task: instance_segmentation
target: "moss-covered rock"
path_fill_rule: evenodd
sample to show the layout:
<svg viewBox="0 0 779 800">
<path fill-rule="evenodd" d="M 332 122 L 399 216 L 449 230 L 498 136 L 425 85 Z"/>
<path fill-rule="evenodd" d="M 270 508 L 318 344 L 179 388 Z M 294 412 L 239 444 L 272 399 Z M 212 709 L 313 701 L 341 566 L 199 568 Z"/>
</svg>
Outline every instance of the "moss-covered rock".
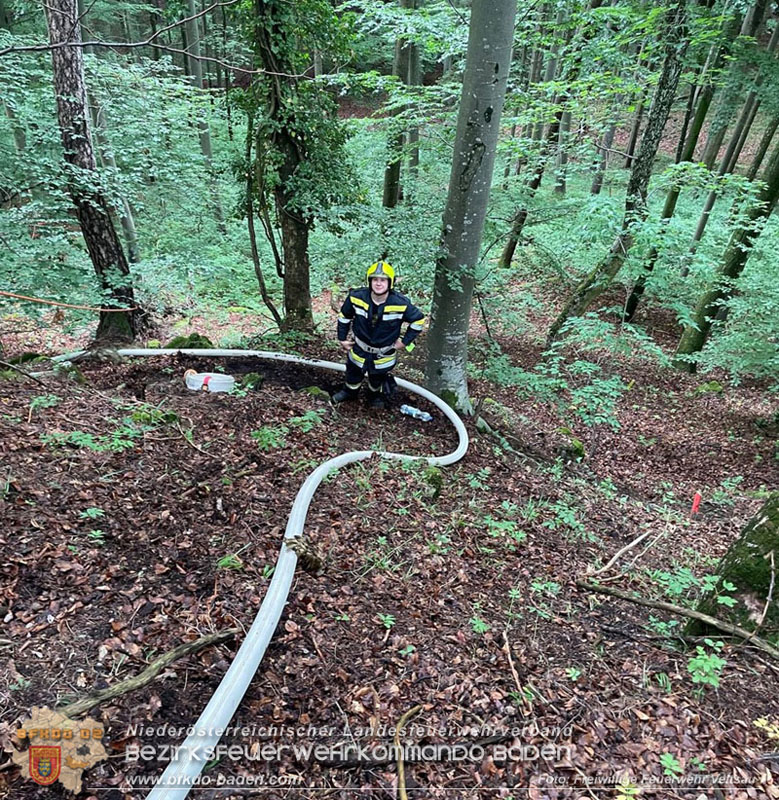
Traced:
<svg viewBox="0 0 779 800">
<path fill-rule="evenodd" d="M 318 398 L 329 401 L 330 396 L 327 391 L 324 390 L 317 386 L 308 386 L 310 387 L 305 387 L 302 391 L 309 395 L 313 397 Z"/>
<path fill-rule="evenodd" d="M 771 495 L 759 511 L 750 521 L 722 559 L 716 571 L 720 578 L 720 582 L 715 592 L 699 603 L 698 610 L 740 626 L 748 630 L 752 630 L 765 609 L 772 581 L 776 584 L 776 572 L 779 567 L 779 492 Z M 761 636 L 774 641 L 779 640 L 779 606 L 774 585 L 774 594 L 761 628 Z M 731 596 L 737 601 L 731 608 L 717 601 L 718 594 Z M 701 623 L 693 621 L 688 627 L 689 632 L 696 635 L 703 632 Z M 724 590 L 724 581 L 735 586 L 735 590 L 728 591 Z"/>
<path fill-rule="evenodd" d="M 213 349 L 214 345 L 209 338 L 198 333 L 192 333 L 187 336 L 176 336 L 165 345 L 166 349 Z"/>
<path fill-rule="evenodd" d="M 434 466 L 428 466 L 423 473 L 423 479 L 425 483 L 427 496 L 434 500 L 437 499 L 443 486 L 443 474 L 441 470 Z"/>
<path fill-rule="evenodd" d="M 716 394 L 722 394 L 724 390 L 722 384 L 715 380 L 713 380 L 697 386 L 694 393 L 699 394 L 707 394 L 711 393 Z"/>
</svg>

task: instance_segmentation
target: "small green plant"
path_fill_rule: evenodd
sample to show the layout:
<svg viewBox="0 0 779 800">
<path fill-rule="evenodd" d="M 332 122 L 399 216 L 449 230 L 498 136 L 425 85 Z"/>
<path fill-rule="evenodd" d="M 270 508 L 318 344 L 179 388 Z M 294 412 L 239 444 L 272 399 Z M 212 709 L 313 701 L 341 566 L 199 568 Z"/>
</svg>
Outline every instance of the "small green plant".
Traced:
<svg viewBox="0 0 779 800">
<path fill-rule="evenodd" d="M 679 624 L 678 620 L 671 620 L 667 622 L 660 619 L 650 614 L 648 622 L 648 627 L 659 635 L 671 638 L 677 633 Z"/>
<path fill-rule="evenodd" d="M 530 498 L 526 503 L 517 510 L 517 514 L 526 522 L 531 522 L 538 518 L 542 509 L 548 505 L 546 501 Z"/>
<path fill-rule="evenodd" d="M 31 420 L 33 412 L 43 408 L 51 408 L 56 406 L 60 403 L 61 399 L 59 396 L 52 394 L 46 394 L 33 397 L 30 402 L 28 417 L 28 422 Z"/>
<path fill-rule="evenodd" d="M 243 562 L 239 556 L 235 554 L 229 554 L 222 557 L 217 561 L 216 565 L 218 569 L 226 569 L 239 570 L 243 569 Z"/>
<path fill-rule="evenodd" d="M 290 425 L 298 428 L 306 434 L 322 423 L 324 412 L 314 410 L 310 410 L 305 412 L 302 416 L 294 417 L 289 420 Z"/>
<path fill-rule="evenodd" d="M 483 634 L 487 633 L 490 629 L 490 625 L 484 620 L 478 616 L 474 615 L 469 621 L 472 629 L 474 633 L 479 634 Z"/>
<path fill-rule="evenodd" d="M 261 574 L 262 578 L 266 580 L 271 578 L 275 570 L 275 565 L 266 564 L 263 567 Z"/>
<path fill-rule="evenodd" d="M 531 581 L 531 591 L 550 596 L 557 596 L 562 588 L 560 584 L 554 581 L 548 580 L 546 581 L 536 580 Z"/>
<path fill-rule="evenodd" d="M 469 477 L 468 484 L 472 489 L 483 490 L 489 488 L 488 481 L 492 471 L 490 467 L 485 467 Z"/>
<path fill-rule="evenodd" d="M 415 645 L 410 644 L 399 650 L 399 655 L 405 657 L 416 651 Z"/>
<path fill-rule="evenodd" d="M 105 543 L 105 531 L 98 529 L 87 532 L 87 537 L 92 541 L 99 546 L 103 546 Z"/>
<path fill-rule="evenodd" d="M 526 539 L 526 533 L 518 528 L 516 523 L 509 520 L 498 520 L 489 515 L 482 521 L 488 535 L 494 538 L 510 539 L 509 544 L 510 549 L 514 550 L 516 544 Z"/>
<path fill-rule="evenodd" d="M 157 427 L 164 425 L 172 425 L 179 421 L 179 415 L 170 410 L 166 410 L 149 404 L 142 404 L 132 409 L 130 415 L 130 419 L 134 422 L 142 426 Z"/>
<path fill-rule="evenodd" d="M 598 488 L 607 500 L 611 500 L 616 499 L 618 492 L 617 488 L 613 481 L 609 476 L 598 483 Z"/>
<path fill-rule="evenodd" d="M 661 672 L 654 675 L 655 679 L 659 686 L 661 690 L 668 694 L 671 692 L 672 686 L 670 678 L 667 673 Z"/>
<path fill-rule="evenodd" d="M 284 425 L 278 425 L 276 426 L 264 426 L 257 430 L 251 431 L 251 438 L 255 440 L 260 450 L 266 452 L 286 446 L 286 436 L 290 430 Z"/>
<path fill-rule="evenodd" d="M 725 647 L 722 641 L 714 641 L 708 638 L 703 641 L 714 652 L 710 652 L 700 645 L 696 646 L 696 655 L 690 658 L 687 665 L 688 672 L 691 674 L 693 683 L 700 684 L 701 691 L 707 686 L 718 687 L 720 683 L 720 677 L 723 669 L 728 662 L 717 654 Z"/>
<path fill-rule="evenodd" d="M 733 476 L 735 477 L 723 479 L 720 484 L 712 493 L 710 500 L 713 503 L 722 506 L 733 506 L 735 503 L 735 495 L 739 486 L 745 479 L 741 476 Z"/>
<path fill-rule="evenodd" d="M 395 625 L 396 619 L 394 615 L 387 613 L 380 613 L 376 616 L 378 616 L 379 620 L 384 627 L 389 630 Z"/>
<path fill-rule="evenodd" d="M 689 759 L 689 763 L 692 768 L 697 770 L 700 772 L 706 772 L 706 766 L 700 758 L 696 757 L 692 757 Z"/>
<path fill-rule="evenodd" d="M 350 621 L 350 617 L 348 613 L 344 612 L 340 612 L 335 616 L 335 620 L 337 621 L 348 622 Z"/>
<path fill-rule="evenodd" d="M 660 762 L 664 769 L 663 770 L 664 775 L 671 777 L 677 777 L 682 775 L 684 771 L 678 759 L 672 754 L 665 752 L 660 757 Z"/>
<path fill-rule="evenodd" d="M 14 682 L 8 685 L 9 691 L 19 691 L 25 689 L 31 685 L 31 680 L 24 677 L 19 674 Z"/>
<path fill-rule="evenodd" d="M 87 519 L 94 520 L 102 517 L 105 515 L 105 511 L 99 508 L 93 507 L 89 507 L 79 513 L 79 517 L 83 519 Z"/>
<path fill-rule="evenodd" d="M 428 542 L 428 551 L 432 554 L 444 554 L 450 551 L 451 538 L 446 532 L 436 533 L 434 541 Z"/>
<path fill-rule="evenodd" d="M 582 674 L 582 670 L 575 667 L 570 667 L 565 669 L 565 673 L 569 680 L 575 682 L 580 678 Z"/>
</svg>

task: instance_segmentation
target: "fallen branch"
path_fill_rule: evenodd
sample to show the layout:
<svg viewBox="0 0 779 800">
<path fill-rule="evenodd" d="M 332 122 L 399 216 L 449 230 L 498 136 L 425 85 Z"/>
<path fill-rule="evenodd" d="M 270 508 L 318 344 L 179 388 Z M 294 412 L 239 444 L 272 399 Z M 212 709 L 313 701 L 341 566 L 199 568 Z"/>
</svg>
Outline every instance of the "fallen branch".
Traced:
<svg viewBox="0 0 779 800">
<path fill-rule="evenodd" d="M 642 534 L 631 542 L 622 548 L 609 560 L 607 564 L 591 573 L 588 573 L 589 577 L 594 577 L 608 571 L 613 564 L 624 554 L 640 543 L 644 539 L 652 532 L 648 530 Z"/>
<path fill-rule="evenodd" d="M 627 593 L 610 587 L 591 584 L 581 579 L 577 579 L 576 585 L 590 592 L 611 595 L 645 607 L 658 609 L 700 621 L 717 629 L 737 636 L 753 644 L 779 661 L 779 650 L 764 640 L 755 636 L 753 632 L 703 613 L 662 601 L 657 601 L 633 596 Z"/>
<path fill-rule="evenodd" d="M 11 369 L 36 382 L 45 387 L 48 386 L 44 382 L 37 377 L 31 374 L 17 366 L 8 362 L 0 361 L 0 366 Z"/>
<path fill-rule="evenodd" d="M 397 725 L 394 738 L 397 762 L 398 786 L 400 800 L 408 800 L 405 782 L 405 773 L 403 753 L 400 743 L 400 732 L 405 729 L 406 723 L 423 709 L 423 705 L 417 705 L 403 714 Z"/>
<path fill-rule="evenodd" d="M 141 688 L 151 682 L 163 668 L 184 657 L 197 652 L 209 646 L 219 644 L 235 636 L 239 631 L 235 627 L 217 633 L 204 636 L 196 640 L 182 644 L 154 660 L 147 668 L 137 675 L 124 680 L 114 686 L 101 690 L 65 706 L 61 706 L 57 710 L 66 716 L 72 718 L 86 712 L 102 702 Z"/>
<path fill-rule="evenodd" d="M 504 629 L 503 633 L 504 643 L 504 650 L 506 653 L 510 668 L 522 705 L 522 712 L 523 716 L 527 716 L 532 715 L 533 711 L 532 704 L 526 696 L 517 671 L 515 667 L 511 653 L 511 648 L 508 636 L 507 630 Z"/>
</svg>

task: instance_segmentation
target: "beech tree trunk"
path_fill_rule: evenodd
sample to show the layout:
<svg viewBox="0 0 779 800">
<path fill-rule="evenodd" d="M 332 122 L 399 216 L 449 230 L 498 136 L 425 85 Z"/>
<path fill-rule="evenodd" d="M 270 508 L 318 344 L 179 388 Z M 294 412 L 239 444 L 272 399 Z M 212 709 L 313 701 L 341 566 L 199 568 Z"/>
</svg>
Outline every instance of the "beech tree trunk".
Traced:
<svg viewBox="0 0 779 800">
<path fill-rule="evenodd" d="M 472 7 L 466 60 L 453 160 L 441 239 L 441 254 L 436 263 L 431 325 L 427 336 L 428 354 L 426 369 L 426 386 L 463 411 L 470 411 L 466 374 L 468 333 L 476 269 L 492 179 L 500 122 L 509 71 L 517 0 L 495 0 L 490 3 L 474 3 Z"/>
<path fill-rule="evenodd" d="M 716 574 L 720 576 L 720 581 L 714 594 L 704 599 L 696 610 L 732 623 L 748 630 L 754 630 L 760 622 L 762 637 L 774 642 L 779 634 L 779 576 L 779 493 L 773 493 L 747 525 L 738 538 L 731 546 L 716 569 Z M 699 635 L 707 632 L 703 623 L 692 620 L 685 631 L 686 635 Z M 731 608 L 716 602 L 717 594 L 729 595 L 738 602 Z M 725 581 L 735 586 L 735 590 L 727 591 L 722 587 Z"/>
<path fill-rule="evenodd" d="M 687 46 L 686 31 L 686 16 L 684 3 L 668 11 L 668 31 L 665 58 L 653 99 L 648 122 L 641 142 L 641 146 L 633 164 L 627 188 L 625 207 L 621 229 L 605 258 L 600 261 L 580 283 L 549 330 L 548 340 L 552 341 L 558 334 L 564 323 L 571 317 L 580 316 L 609 285 L 622 266 L 635 240 L 635 230 L 647 217 L 646 197 L 652 168 L 666 122 L 673 104 L 682 68 L 682 59 Z"/>
<path fill-rule="evenodd" d="M 70 165 L 68 190 L 74 204 L 84 239 L 104 296 L 101 306 L 105 308 L 133 308 L 135 304 L 129 267 L 111 219 L 108 203 L 102 193 L 89 128 L 82 48 L 65 46 L 51 49 L 57 113 L 66 162 Z M 82 41 L 76 0 L 50 0 L 45 7 L 51 44 Z M 131 342 L 135 336 L 137 314 L 133 311 L 107 311 L 101 311 L 96 340 L 103 342 Z"/>
</svg>

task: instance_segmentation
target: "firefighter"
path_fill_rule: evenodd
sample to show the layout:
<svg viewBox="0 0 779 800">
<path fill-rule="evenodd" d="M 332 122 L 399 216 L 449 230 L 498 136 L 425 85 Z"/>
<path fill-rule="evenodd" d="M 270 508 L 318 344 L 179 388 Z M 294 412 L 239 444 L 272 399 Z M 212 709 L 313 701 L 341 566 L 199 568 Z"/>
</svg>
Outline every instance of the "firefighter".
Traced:
<svg viewBox="0 0 779 800">
<path fill-rule="evenodd" d="M 378 261 L 367 269 L 365 287 L 350 289 L 340 311 L 337 328 L 337 336 L 341 346 L 347 353 L 345 385 L 331 397 L 334 405 L 357 397 L 363 378 L 367 372 L 369 405 L 373 408 L 384 409 L 394 388 L 394 380 L 390 374 L 397 361 L 397 352 L 401 350 L 411 351 L 414 347 L 413 341 L 423 329 L 424 315 L 408 298 L 394 290 L 395 269 L 385 261 Z M 405 333 L 401 336 L 403 322 L 408 323 Z"/>
</svg>

